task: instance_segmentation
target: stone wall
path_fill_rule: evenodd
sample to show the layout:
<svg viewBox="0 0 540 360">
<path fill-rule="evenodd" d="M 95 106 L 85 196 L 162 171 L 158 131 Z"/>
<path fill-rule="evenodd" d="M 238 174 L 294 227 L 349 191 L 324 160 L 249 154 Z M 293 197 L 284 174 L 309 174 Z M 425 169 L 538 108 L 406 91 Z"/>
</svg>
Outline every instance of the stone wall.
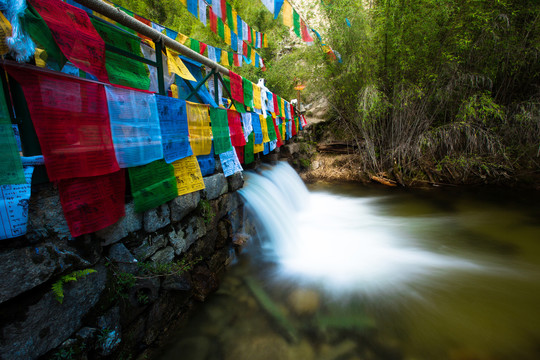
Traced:
<svg viewBox="0 0 540 360">
<path fill-rule="evenodd" d="M 51 183 L 33 187 L 29 211 L 28 235 L 0 243 L 0 273 L 2 277 L 0 288 L 0 360 L 57 359 L 89 359 L 106 357 L 124 359 L 142 352 L 170 327 L 182 319 L 196 301 L 202 301 L 218 287 L 219 276 L 234 255 L 233 236 L 242 223 L 243 211 L 237 190 L 243 186 L 243 176 L 239 173 L 226 179 L 221 172 L 205 178 L 206 190 L 179 197 L 155 209 L 139 214 L 134 212 L 133 203 L 127 199 L 126 216 L 117 223 L 96 233 L 72 239 L 61 208 L 57 188 Z M 96 271 L 63 284 L 63 298 L 61 304 L 51 287 L 64 277 L 86 269 L 92 269 Z"/>
</svg>

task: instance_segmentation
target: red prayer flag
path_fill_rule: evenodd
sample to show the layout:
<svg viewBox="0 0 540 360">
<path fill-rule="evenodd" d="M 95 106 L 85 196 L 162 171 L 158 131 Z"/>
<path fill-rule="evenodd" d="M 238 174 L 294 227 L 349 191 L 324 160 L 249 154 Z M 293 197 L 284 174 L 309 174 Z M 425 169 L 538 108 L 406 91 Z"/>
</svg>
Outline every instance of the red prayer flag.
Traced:
<svg viewBox="0 0 540 360">
<path fill-rule="evenodd" d="M 301 21 L 301 30 L 302 40 L 305 42 L 313 42 L 313 38 L 310 36 L 309 31 L 304 21 L 302 19 Z"/>
<path fill-rule="evenodd" d="M 62 52 L 76 67 L 97 77 L 100 81 L 109 82 L 107 72 L 105 66 L 105 43 L 93 26 L 86 12 L 78 8 L 58 0 L 31 0 L 31 3 L 47 24 L 55 40 Z"/>
<path fill-rule="evenodd" d="M 227 13 L 226 0 L 221 0 L 221 9 L 222 19 L 225 25 L 226 23 L 227 25 Z"/>
<path fill-rule="evenodd" d="M 273 94 L 274 113 L 277 115 L 280 115 L 279 106 L 277 96 L 276 94 Z"/>
<path fill-rule="evenodd" d="M 252 44 L 252 29 L 249 25 L 248 28 L 248 43 Z"/>
<path fill-rule="evenodd" d="M 59 181 L 58 186 L 61 204 L 71 233 L 73 237 L 94 232 L 102 229 L 113 224 L 125 215 L 125 205 L 124 201 L 125 193 L 125 174 L 123 169 L 114 173 L 100 176 L 80 178 Z"/>
<path fill-rule="evenodd" d="M 244 42 L 243 51 L 243 55 L 246 56 L 248 55 L 248 45 L 244 40 L 243 44 Z"/>
<path fill-rule="evenodd" d="M 275 131 L 276 133 L 277 139 L 277 143 L 276 145 L 278 148 L 282 146 L 283 144 L 280 131 L 279 130 L 277 125 L 276 124 L 276 118 L 273 118 L 273 122 Z M 275 99 L 275 96 L 274 97 Z"/>
<path fill-rule="evenodd" d="M 207 44 L 202 42 L 198 43 L 200 44 L 200 54 L 203 55 L 207 47 Z"/>
<path fill-rule="evenodd" d="M 246 142 L 242 128 L 241 117 L 240 113 L 234 110 L 228 109 L 227 111 L 229 128 L 230 136 L 232 145 L 236 147 L 237 146 L 245 146 Z"/>
<path fill-rule="evenodd" d="M 7 66 L 8 72 L 22 87 L 43 154 L 48 175 L 51 181 L 79 177 L 97 176 L 114 172 L 120 169 L 116 159 L 111 133 L 106 95 L 103 85 L 82 79 L 65 76 L 64 74 Z"/>
<path fill-rule="evenodd" d="M 291 131 L 291 135 L 294 136 L 298 135 L 297 134 L 296 127 L 297 118 L 296 120 L 293 116 L 291 120 L 292 122 Z"/>
<path fill-rule="evenodd" d="M 243 85 L 243 81 L 241 76 L 233 72 L 234 71 L 229 71 L 231 89 L 231 93 L 232 99 L 237 101 L 243 104 L 244 102 Z"/>
<path fill-rule="evenodd" d="M 240 65 L 239 59 L 239 55 L 235 53 L 234 56 L 234 64 L 232 65 L 239 67 Z"/>
<path fill-rule="evenodd" d="M 234 148 L 236 152 L 238 158 L 241 164 L 244 164 L 245 160 L 244 159 L 244 146 L 235 146 Z"/>
<path fill-rule="evenodd" d="M 214 12 L 212 8 L 210 7 L 209 15 L 210 27 L 210 28 L 213 33 L 217 34 L 217 16 Z"/>
</svg>

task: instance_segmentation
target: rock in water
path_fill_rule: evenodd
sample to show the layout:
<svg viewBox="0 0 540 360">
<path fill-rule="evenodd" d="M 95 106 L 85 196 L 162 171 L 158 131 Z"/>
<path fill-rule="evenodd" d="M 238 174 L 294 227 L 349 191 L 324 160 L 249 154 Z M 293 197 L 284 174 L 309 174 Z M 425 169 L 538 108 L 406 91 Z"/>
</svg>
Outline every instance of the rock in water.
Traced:
<svg viewBox="0 0 540 360">
<path fill-rule="evenodd" d="M 320 305 L 320 298 L 318 293 L 312 290 L 306 289 L 296 289 L 289 295 L 288 299 L 288 303 L 293 312 L 298 315 L 310 315 L 315 313 L 319 309 Z"/>
</svg>

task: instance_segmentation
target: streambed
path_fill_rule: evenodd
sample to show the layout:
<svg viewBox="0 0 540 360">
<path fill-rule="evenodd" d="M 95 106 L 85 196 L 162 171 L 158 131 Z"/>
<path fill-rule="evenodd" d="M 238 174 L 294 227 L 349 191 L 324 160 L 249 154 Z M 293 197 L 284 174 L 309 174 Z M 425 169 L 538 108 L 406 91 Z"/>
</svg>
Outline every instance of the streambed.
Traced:
<svg viewBox="0 0 540 360">
<path fill-rule="evenodd" d="M 540 213 L 538 194 L 513 190 L 489 189 L 459 189 L 405 190 L 355 185 L 315 184 L 307 191 L 294 171 L 284 163 L 250 175 L 242 194 L 249 206 L 249 216 L 254 219 L 257 234 L 227 273 L 218 292 L 201 304 L 186 326 L 171 335 L 170 340 L 154 358 L 162 360 L 175 359 L 347 359 L 447 359 L 452 360 L 517 359 L 530 360 L 540 358 Z"/>
</svg>

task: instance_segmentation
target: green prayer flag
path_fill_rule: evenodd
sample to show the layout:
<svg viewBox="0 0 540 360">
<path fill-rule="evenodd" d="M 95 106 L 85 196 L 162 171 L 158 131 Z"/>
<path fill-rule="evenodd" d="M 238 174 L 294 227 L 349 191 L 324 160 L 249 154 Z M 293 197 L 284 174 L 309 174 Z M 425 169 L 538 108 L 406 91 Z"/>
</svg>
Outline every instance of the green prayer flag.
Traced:
<svg viewBox="0 0 540 360">
<path fill-rule="evenodd" d="M 278 107 L 279 113 L 278 111 L 279 116 L 283 116 L 283 110 L 281 104 L 281 97 L 277 95 L 276 95 L 277 97 L 277 101 Z"/>
<path fill-rule="evenodd" d="M 167 164 L 164 160 L 158 160 L 149 164 L 128 169 L 132 193 L 136 212 L 143 212 L 157 207 L 164 203 L 178 197 L 177 182 L 174 172 L 174 168 L 171 164 Z"/>
<path fill-rule="evenodd" d="M 270 141 L 278 140 L 277 139 L 277 133 L 276 135 L 273 119 L 271 115 L 270 115 L 266 117 L 266 118 L 268 133 Z"/>
<path fill-rule="evenodd" d="M 15 184 L 22 184 L 26 183 L 19 153 L 17 147 L 13 130 L 3 89 L 0 85 L 0 147 L 2 150 L 2 156 L 0 156 L 0 185 Z"/>
<path fill-rule="evenodd" d="M 294 31 L 297 36 L 301 38 L 300 18 L 296 10 L 293 10 L 293 17 Z"/>
<path fill-rule="evenodd" d="M 67 60 L 55 41 L 49 28 L 37 11 L 28 3 L 22 21 L 22 25 L 24 29 L 30 36 L 37 46 L 45 50 L 47 54 L 46 64 L 56 71 L 61 71 Z"/>
<path fill-rule="evenodd" d="M 227 2 L 226 5 L 227 25 L 232 29 L 230 30 L 234 32 L 233 27 L 234 22 L 233 18 L 232 9 L 231 5 Z"/>
<path fill-rule="evenodd" d="M 225 39 L 225 35 L 224 24 L 221 18 L 218 17 L 217 22 L 218 20 L 218 35 L 221 39 Z"/>
<path fill-rule="evenodd" d="M 248 140 L 244 148 L 244 162 L 246 165 L 252 163 L 254 160 L 254 134 L 253 132 L 249 135 Z"/>
<path fill-rule="evenodd" d="M 232 52 L 226 52 L 228 53 L 228 57 L 229 65 L 232 67 L 234 63 L 234 53 Z"/>
<path fill-rule="evenodd" d="M 190 38 L 190 46 L 191 50 L 196 51 L 194 52 L 200 53 L 200 43 L 199 41 L 192 38 Z"/>
<path fill-rule="evenodd" d="M 222 108 L 210 108 L 210 113 L 214 150 L 215 154 L 220 154 L 229 151 L 233 149 L 230 138 L 227 110 Z"/>
<path fill-rule="evenodd" d="M 147 67 L 144 63 L 113 52 L 106 49 L 106 67 L 110 83 L 138 89 L 148 90 L 150 86 L 149 72 Z M 116 47 L 131 54 L 142 57 L 140 45 L 140 38 L 134 35 L 126 33 L 120 30 L 93 18 L 92 21 L 93 25 L 105 43 Z"/>
<path fill-rule="evenodd" d="M 253 92 L 253 86 L 252 82 L 247 79 L 243 78 L 242 77 L 243 81 L 244 101 L 244 105 L 252 108 L 254 107 Z"/>
</svg>

